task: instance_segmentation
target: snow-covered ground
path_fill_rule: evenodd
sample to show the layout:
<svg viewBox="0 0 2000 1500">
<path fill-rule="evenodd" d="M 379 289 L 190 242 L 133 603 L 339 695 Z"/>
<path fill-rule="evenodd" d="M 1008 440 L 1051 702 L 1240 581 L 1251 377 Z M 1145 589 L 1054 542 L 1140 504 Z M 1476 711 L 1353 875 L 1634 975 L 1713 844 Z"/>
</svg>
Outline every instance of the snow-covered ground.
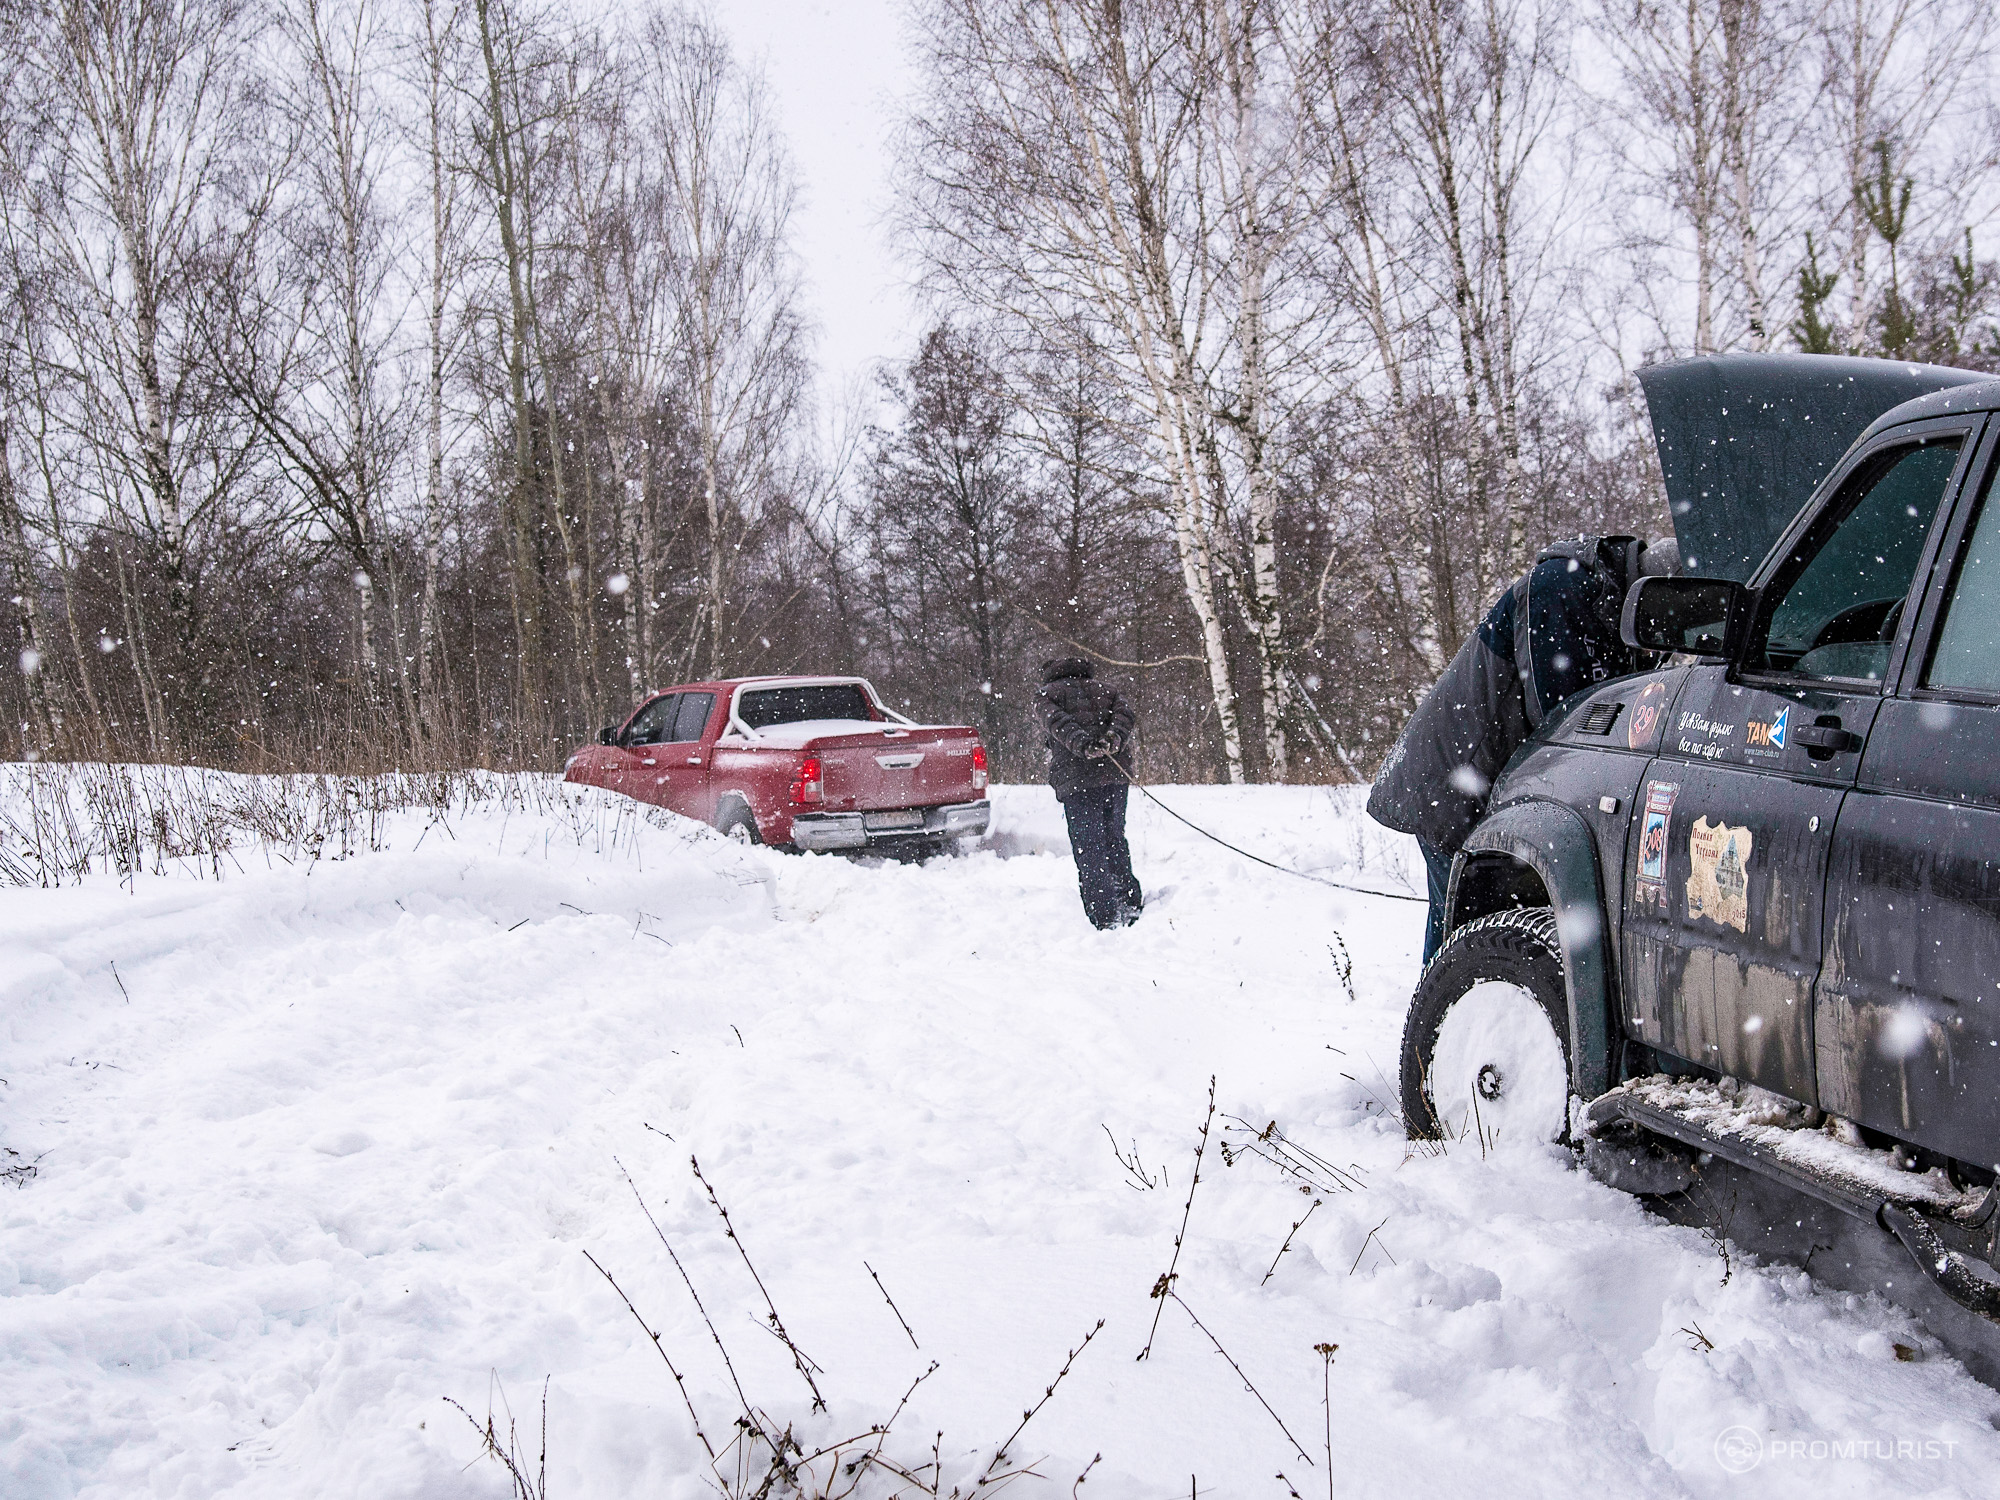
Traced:
<svg viewBox="0 0 2000 1500">
<path fill-rule="evenodd" d="M 1022 1496 L 1255 1496 L 1301 1496 L 1987 1495 L 2000 1468 L 1999 1402 L 1897 1311 L 1735 1260 L 1588 1179 L 1552 1148 L 1412 1152 L 1393 1116 L 1395 1054 L 1423 908 L 1330 890 L 1257 868 L 1135 802 L 1134 850 L 1153 905 L 1131 931 L 1097 934 L 1082 921 L 1056 807 L 1043 789 L 1001 788 L 991 848 L 920 868 L 739 849 L 685 823 L 621 821 L 603 793 L 574 793 L 570 811 L 491 808 L 389 819 L 383 851 L 295 864 L 241 856 L 219 881 L 169 874 L 0 893 L 0 1163 L 37 1168 L 18 1189 L 0 1187 L 0 1494 L 12 1500 L 75 1496 L 495 1497 L 511 1488 L 462 1415 L 514 1412 L 532 1456 L 547 1392 L 547 1494 L 565 1500 L 714 1494 L 706 1457 L 660 1352 L 672 1359 L 717 1449 L 740 1408 L 728 1368 L 625 1174 L 681 1260 L 753 1405 L 812 1440 L 880 1423 L 933 1360 L 881 1451 L 929 1483 L 934 1438 L 945 1489 L 971 1483 L 1099 1318 L 1104 1326 L 1011 1449 Z M 1190 788 L 1161 794 L 1184 813 L 1278 860 L 1405 891 L 1414 854 L 1365 823 L 1351 790 Z M 738 1251 L 689 1167 L 696 1156 L 832 1410 L 818 1416 Z M 1218 1112 L 1169 1302 L 1148 1297 L 1173 1255 L 1212 1074 Z M 658 1351 L 587 1255 L 603 1265 L 661 1339 Z M 1310 1181 L 1279 1170 L 1285 1142 L 1310 1155 Z M 918 1492 L 878 1470 L 859 1493 Z"/>
</svg>

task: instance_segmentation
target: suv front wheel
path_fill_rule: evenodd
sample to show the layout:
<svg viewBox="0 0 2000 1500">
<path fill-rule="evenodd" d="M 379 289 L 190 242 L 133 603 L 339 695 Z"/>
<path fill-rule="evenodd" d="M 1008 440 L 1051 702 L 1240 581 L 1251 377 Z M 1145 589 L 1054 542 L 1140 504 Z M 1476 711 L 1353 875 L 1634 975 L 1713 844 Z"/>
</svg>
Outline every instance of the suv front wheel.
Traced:
<svg viewBox="0 0 2000 1500">
<path fill-rule="evenodd" d="M 1424 972 L 1407 1017 L 1401 1055 L 1401 1098 L 1406 1128 L 1412 1138 L 1478 1140 L 1483 1149 L 1506 1141 L 1561 1141 L 1567 1134 L 1569 1099 L 1569 1045 L 1567 1007 L 1555 918 L 1550 907 L 1505 910 L 1457 928 Z"/>
</svg>

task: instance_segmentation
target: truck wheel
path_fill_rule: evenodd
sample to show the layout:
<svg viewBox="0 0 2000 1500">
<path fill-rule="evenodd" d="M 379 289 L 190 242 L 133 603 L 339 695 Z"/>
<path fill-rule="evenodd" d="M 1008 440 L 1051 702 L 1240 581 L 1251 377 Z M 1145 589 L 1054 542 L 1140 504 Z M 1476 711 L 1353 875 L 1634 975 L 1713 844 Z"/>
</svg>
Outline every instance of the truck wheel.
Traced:
<svg viewBox="0 0 2000 1500">
<path fill-rule="evenodd" d="M 732 842 L 754 846 L 762 843 L 755 820 L 750 811 L 741 801 L 732 800 L 724 804 L 716 823 L 717 830 Z"/>
<path fill-rule="evenodd" d="M 1554 910 L 1541 907 L 1510 910 L 1475 920 L 1454 932 L 1426 969 L 1408 1012 L 1401 1053 L 1401 1094 L 1406 1129 L 1413 1139 L 1478 1139 L 1483 1146 L 1503 1141 L 1558 1141 L 1567 1136 L 1570 1073 L 1567 1005 Z"/>
</svg>

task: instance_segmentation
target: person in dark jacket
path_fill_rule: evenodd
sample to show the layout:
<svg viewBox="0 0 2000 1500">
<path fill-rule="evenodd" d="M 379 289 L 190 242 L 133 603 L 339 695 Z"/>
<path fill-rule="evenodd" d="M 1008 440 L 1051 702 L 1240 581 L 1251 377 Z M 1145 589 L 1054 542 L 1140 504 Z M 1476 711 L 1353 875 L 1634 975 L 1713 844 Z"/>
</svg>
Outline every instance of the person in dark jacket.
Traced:
<svg viewBox="0 0 2000 1500">
<path fill-rule="evenodd" d="M 1135 717 L 1117 690 L 1095 680 L 1091 661 L 1067 656 L 1045 663 L 1037 699 L 1050 756 L 1048 779 L 1064 809 L 1086 916 L 1099 929 L 1130 925 L 1143 907 L 1143 892 L 1133 873 L 1125 829 Z"/>
<path fill-rule="evenodd" d="M 1627 585 L 1639 576 L 1678 571 L 1678 546 L 1672 539 L 1647 544 L 1633 537 L 1581 538 L 1546 549 L 1530 572 L 1503 592 L 1411 716 L 1375 780 L 1366 809 L 1376 821 L 1416 837 L 1426 864 L 1430 907 L 1423 958 L 1426 965 L 1442 943 L 1448 877 L 1454 857 L 1484 812 L 1493 781 L 1542 720 L 1572 695 L 1603 680 L 1639 669 L 1643 661 L 1620 639 L 1620 615 Z"/>
</svg>

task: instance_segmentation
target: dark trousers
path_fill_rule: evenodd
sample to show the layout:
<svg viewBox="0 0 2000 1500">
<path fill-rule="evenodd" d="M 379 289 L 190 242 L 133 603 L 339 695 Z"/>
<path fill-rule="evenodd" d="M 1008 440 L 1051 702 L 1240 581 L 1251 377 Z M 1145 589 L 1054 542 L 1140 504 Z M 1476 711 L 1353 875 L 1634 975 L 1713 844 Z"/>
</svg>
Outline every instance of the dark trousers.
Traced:
<svg viewBox="0 0 2000 1500">
<path fill-rule="evenodd" d="M 1128 785 L 1078 788 L 1063 803 L 1069 836 L 1075 860 L 1081 897 L 1087 916 L 1095 927 L 1103 929 L 1128 923 L 1143 906 L 1143 894 L 1133 872 L 1125 831 Z"/>
<path fill-rule="evenodd" d="M 1424 941 L 1423 963 L 1426 967 L 1441 945 L 1447 916 L 1446 909 L 1447 892 L 1453 857 L 1439 852 L 1419 840 L 1419 847 L 1426 865 L 1429 909 Z"/>
</svg>

